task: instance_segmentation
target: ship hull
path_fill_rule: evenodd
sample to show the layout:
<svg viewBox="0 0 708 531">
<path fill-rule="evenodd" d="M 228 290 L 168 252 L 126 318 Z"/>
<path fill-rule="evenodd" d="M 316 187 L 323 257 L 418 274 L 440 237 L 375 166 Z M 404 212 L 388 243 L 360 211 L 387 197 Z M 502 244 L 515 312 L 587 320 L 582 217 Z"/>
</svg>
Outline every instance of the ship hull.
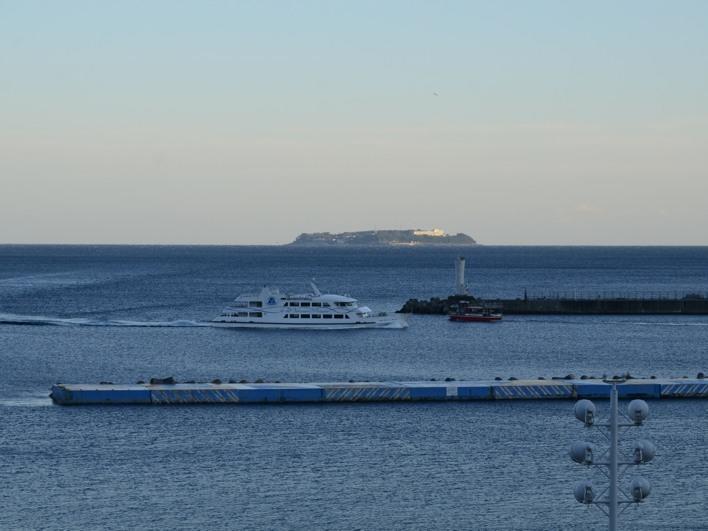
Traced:
<svg viewBox="0 0 708 531">
<path fill-rule="evenodd" d="M 386 319 L 388 320 L 364 321 L 360 322 L 336 324 L 332 323 L 304 323 L 300 324 L 290 323 L 268 322 L 251 322 L 216 320 L 211 322 L 212 326 L 220 328 L 261 329 L 306 330 L 342 330 L 365 329 L 404 329 L 408 327 L 408 323 L 402 319 Z"/>
<path fill-rule="evenodd" d="M 477 315 L 452 315 L 449 317 L 450 321 L 461 322 L 496 322 L 501 321 L 502 317 L 501 315 L 491 315 L 487 316 Z"/>
</svg>

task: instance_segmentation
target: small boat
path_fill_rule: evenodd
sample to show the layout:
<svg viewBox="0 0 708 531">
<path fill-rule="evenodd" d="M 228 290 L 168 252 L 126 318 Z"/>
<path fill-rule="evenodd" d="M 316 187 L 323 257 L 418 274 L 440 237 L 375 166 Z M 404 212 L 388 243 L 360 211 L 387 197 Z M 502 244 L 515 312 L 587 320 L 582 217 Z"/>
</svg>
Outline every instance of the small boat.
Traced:
<svg viewBox="0 0 708 531">
<path fill-rule="evenodd" d="M 449 315 L 449 320 L 459 322 L 496 322 L 502 320 L 502 314 L 500 310 L 496 308 L 477 306 L 471 306 L 464 303 L 459 303 Z"/>
<path fill-rule="evenodd" d="M 311 282 L 312 292 L 303 294 L 287 294 L 280 292 L 277 288 L 265 287 L 257 294 L 241 295 L 230 305 L 222 311 L 221 315 L 212 321 L 212 326 L 235 328 L 335 330 L 377 328 L 401 329 L 409 327 L 404 315 L 375 312 L 365 306 L 359 306 L 357 300 L 346 296 L 322 293 L 315 284 Z"/>
</svg>

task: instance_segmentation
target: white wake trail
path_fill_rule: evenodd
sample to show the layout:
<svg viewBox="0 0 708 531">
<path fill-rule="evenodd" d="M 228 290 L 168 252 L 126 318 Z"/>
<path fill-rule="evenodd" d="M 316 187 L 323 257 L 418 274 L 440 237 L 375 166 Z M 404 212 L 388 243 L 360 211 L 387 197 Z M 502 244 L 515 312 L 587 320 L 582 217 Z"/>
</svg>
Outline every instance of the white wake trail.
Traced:
<svg viewBox="0 0 708 531">
<path fill-rule="evenodd" d="M 159 321 L 112 320 L 107 320 L 83 318 L 62 318 L 43 316 L 35 316 L 0 313 L 0 324 L 18 325 L 57 326 L 75 326 L 120 327 L 201 327 L 210 326 L 209 322 L 189 320 Z"/>
</svg>

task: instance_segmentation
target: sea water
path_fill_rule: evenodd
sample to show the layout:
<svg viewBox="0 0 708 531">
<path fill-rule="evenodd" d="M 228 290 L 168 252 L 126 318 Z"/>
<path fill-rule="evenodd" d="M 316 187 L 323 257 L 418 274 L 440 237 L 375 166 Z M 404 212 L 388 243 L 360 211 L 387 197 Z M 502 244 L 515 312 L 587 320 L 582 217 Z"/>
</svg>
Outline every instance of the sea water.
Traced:
<svg viewBox="0 0 708 531">
<path fill-rule="evenodd" d="M 454 286 L 453 263 L 458 254 L 467 257 L 467 282 L 475 296 L 492 297 L 571 295 L 669 296 L 708 292 L 708 248 L 555 247 L 365 248 L 105 246 L 0 246 L 0 529 L 146 529 L 199 528 L 281 529 L 300 528 L 363 529 L 445 528 L 580 529 L 603 528 L 607 518 L 574 502 L 574 482 L 591 477 L 601 486 L 603 478 L 567 459 L 567 449 L 572 441 L 595 436 L 572 418 L 572 402 L 427 403 L 210 407 L 57 407 L 46 397 L 53 382 L 133 382 L 156 376 L 173 376 L 179 380 L 244 379 L 299 381 L 471 379 L 631 373 L 638 376 L 689 376 L 708 371 L 708 316 L 508 316 L 497 325 L 452 323 L 440 316 L 411 316 L 408 330 L 307 331 L 228 330 L 207 325 L 233 297 L 270 283 L 290 292 L 304 292 L 313 277 L 324 292 L 348 293 L 374 309 L 396 310 L 410 297 L 448 296 Z M 653 439 L 659 450 L 657 458 L 641 472 L 654 486 L 648 502 L 621 515 L 626 529 L 706 528 L 708 476 L 707 451 L 708 400 L 653 401 L 647 426 L 627 434 L 627 442 L 639 436 Z"/>
</svg>

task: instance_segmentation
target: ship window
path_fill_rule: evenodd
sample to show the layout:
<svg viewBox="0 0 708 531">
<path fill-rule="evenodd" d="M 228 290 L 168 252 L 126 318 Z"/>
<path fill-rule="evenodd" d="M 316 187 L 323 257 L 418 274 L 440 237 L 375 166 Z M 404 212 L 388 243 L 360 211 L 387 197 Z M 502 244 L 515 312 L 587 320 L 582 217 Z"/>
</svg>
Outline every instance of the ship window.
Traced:
<svg viewBox="0 0 708 531">
<path fill-rule="evenodd" d="M 299 318 L 299 314 L 289 314 L 289 317 L 292 318 Z"/>
<path fill-rule="evenodd" d="M 321 307 L 322 305 L 322 303 L 320 302 L 312 302 L 312 307 Z"/>
<path fill-rule="evenodd" d="M 249 301 L 249 306 L 252 307 L 262 307 L 262 301 Z"/>
<path fill-rule="evenodd" d="M 301 305 L 299 306 L 304 307 L 310 307 L 311 303 L 309 302 L 303 302 L 299 304 Z"/>
<path fill-rule="evenodd" d="M 333 316 L 335 317 L 333 318 L 338 319 L 342 319 L 345 317 L 341 314 L 337 314 Z"/>
<path fill-rule="evenodd" d="M 350 319 L 350 316 L 349 315 L 345 315 L 346 320 L 347 319 Z"/>
<path fill-rule="evenodd" d="M 245 302 L 243 301 L 233 302 L 232 306 L 236 308 L 241 308 L 246 307 L 249 305 Z"/>
<path fill-rule="evenodd" d="M 322 315 L 320 314 L 313 314 L 310 316 L 314 319 L 317 319 L 322 318 Z"/>
<path fill-rule="evenodd" d="M 248 312 L 238 312 L 238 317 L 248 317 Z"/>
<path fill-rule="evenodd" d="M 284 307 L 288 307 L 289 305 L 288 301 L 287 303 L 286 301 L 283 305 Z"/>
<path fill-rule="evenodd" d="M 250 312 L 249 315 L 249 317 L 255 317 L 259 318 L 263 316 L 262 312 Z"/>
<path fill-rule="evenodd" d="M 299 302 L 290 302 L 289 305 L 291 307 L 296 307 L 300 306 Z"/>
<path fill-rule="evenodd" d="M 310 318 L 310 314 L 300 314 L 301 318 Z"/>
<path fill-rule="evenodd" d="M 322 318 L 327 319 L 331 319 L 333 316 L 329 314 L 324 314 L 322 317 Z"/>
</svg>

